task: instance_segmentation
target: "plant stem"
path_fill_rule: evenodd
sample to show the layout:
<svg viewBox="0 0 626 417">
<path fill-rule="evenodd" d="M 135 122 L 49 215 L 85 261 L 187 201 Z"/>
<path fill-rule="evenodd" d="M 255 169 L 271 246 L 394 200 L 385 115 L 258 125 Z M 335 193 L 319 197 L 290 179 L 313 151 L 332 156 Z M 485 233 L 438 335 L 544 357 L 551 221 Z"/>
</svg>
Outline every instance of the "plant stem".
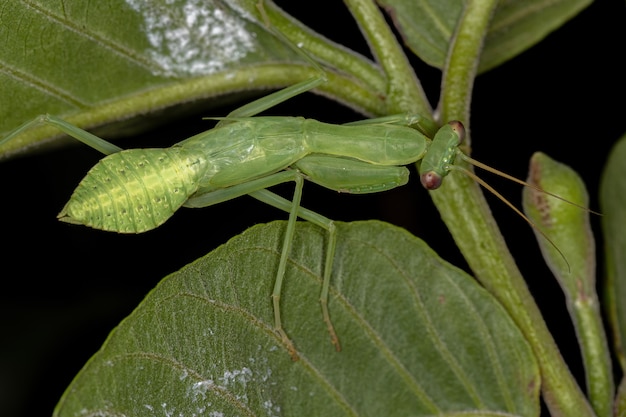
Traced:
<svg viewBox="0 0 626 417">
<path fill-rule="evenodd" d="M 509 252 L 478 185 L 464 176 L 452 173 L 440 190 L 430 193 L 454 239 L 477 278 L 504 306 L 525 335 L 535 353 L 541 369 L 543 396 L 553 416 L 594 416 L 593 411 L 574 379 L 562 357 L 522 276 Z M 469 0 L 459 22 L 455 36 L 450 46 L 447 64 L 444 74 L 440 112 L 443 121 L 459 119 L 467 123 L 469 119 L 469 106 L 473 83 L 484 37 L 487 31 L 490 19 L 498 2 L 494 0 Z"/>
<path fill-rule="evenodd" d="M 392 114 L 402 112 L 409 112 L 432 116 L 432 109 L 418 80 L 407 58 L 393 33 L 387 24 L 377 4 L 372 0 L 344 0 L 347 6 L 358 23 L 375 57 L 388 77 L 386 94 L 388 103 L 387 114 Z"/>
<path fill-rule="evenodd" d="M 386 81 L 379 68 L 371 61 L 338 44 L 333 42 L 314 32 L 309 28 L 303 25 L 284 12 L 273 3 L 266 2 L 264 8 L 272 26 L 296 45 L 300 46 L 319 61 L 339 70 L 352 75 L 358 80 L 366 85 L 369 89 L 381 92 L 385 92 Z"/>
</svg>

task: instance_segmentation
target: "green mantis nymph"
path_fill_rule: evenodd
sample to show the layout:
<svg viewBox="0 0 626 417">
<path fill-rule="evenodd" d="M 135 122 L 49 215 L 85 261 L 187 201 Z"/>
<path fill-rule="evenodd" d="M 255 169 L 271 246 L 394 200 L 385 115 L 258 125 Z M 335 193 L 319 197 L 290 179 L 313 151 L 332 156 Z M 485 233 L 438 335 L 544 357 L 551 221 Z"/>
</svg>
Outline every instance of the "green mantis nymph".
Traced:
<svg viewBox="0 0 626 417">
<path fill-rule="evenodd" d="M 62 221 L 120 233 L 141 233 L 154 229 L 171 217 L 181 206 L 199 208 L 217 204 L 246 194 L 289 213 L 289 217 L 272 295 L 276 332 L 295 358 L 295 349 L 283 329 L 280 310 L 280 293 L 298 216 L 325 229 L 328 234 L 320 299 L 323 317 L 336 349 L 341 350 L 329 313 L 327 303 L 335 249 L 336 233 L 332 220 L 300 206 L 304 178 L 335 191 L 360 194 L 384 191 L 406 184 L 410 175 L 406 165 L 421 161 L 419 170 L 421 183 L 426 189 L 433 190 L 440 186 L 444 177 L 452 170 L 461 170 L 503 199 L 498 193 L 469 171 L 454 165 L 457 157 L 480 167 L 520 182 L 466 156 L 459 148 L 465 134 L 463 123 L 454 120 L 439 128 L 429 119 L 413 114 L 401 114 L 338 125 L 329 124 L 299 117 L 252 117 L 276 104 L 312 89 L 324 82 L 325 77 L 315 77 L 266 96 L 237 109 L 219 120 L 217 126 L 166 148 L 124 150 L 55 116 L 43 115 L 20 126 L 0 141 L 2 145 L 34 125 L 45 123 L 107 155 L 88 172 L 57 217 Z M 267 188 L 292 180 L 296 184 L 292 202 L 271 192 Z M 513 205 L 503 200 L 527 220 Z"/>
<path fill-rule="evenodd" d="M 320 76 L 309 79 L 254 101 L 218 119 L 216 127 L 186 139 L 169 148 L 124 150 L 55 116 L 43 115 L 20 126 L 0 141 L 0 146 L 35 125 L 45 123 L 107 155 L 88 172 L 57 217 L 62 221 L 120 233 L 142 233 L 160 226 L 182 206 L 200 208 L 226 201 L 246 194 L 289 213 L 289 219 L 284 238 L 272 296 L 276 332 L 295 358 L 295 350 L 283 329 L 280 310 L 280 293 L 298 216 L 325 229 L 328 234 L 320 299 L 323 317 L 336 349 L 341 349 L 331 321 L 327 303 L 335 248 L 336 234 L 333 220 L 299 206 L 305 178 L 332 190 L 351 193 L 372 193 L 388 190 L 408 183 L 409 171 L 405 166 L 420 161 L 420 181 L 426 189 L 433 190 L 440 186 L 444 177 L 453 169 L 462 170 L 498 196 L 528 221 L 523 214 L 472 173 L 455 165 L 455 159 L 459 158 L 492 172 L 500 173 L 470 158 L 458 148 L 465 134 L 462 122 L 453 121 L 439 127 L 429 119 L 416 114 L 401 114 L 337 125 L 296 117 L 260 117 L 256 115 L 299 94 L 314 89 L 325 81 L 324 71 L 299 48 L 290 45 L 320 71 Z M 291 201 L 270 192 L 267 188 L 289 181 L 295 181 L 295 191 Z"/>
<path fill-rule="evenodd" d="M 332 221 L 318 214 L 300 207 L 303 180 L 307 179 L 338 192 L 361 193 L 379 192 L 403 185 L 408 181 L 409 172 L 405 165 L 422 160 L 421 182 L 429 189 L 437 188 L 453 162 L 464 131 L 461 122 L 452 122 L 439 129 L 432 140 L 427 136 L 436 129 L 431 121 L 420 116 L 403 114 L 342 125 L 334 125 L 297 117 L 251 117 L 269 107 L 319 85 L 324 78 L 313 78 L 261 98 L 220 119 L 217 127 L 198 134 L 169 148 L 124 150 L 54 116 L 43 115 L 20 126 L 0 141 L 0 145 L 10 140 L 26 129 L 40 123 L 53 125 L 63 132 L 107 155 L 88 172 L 58 216 L 63 221 L 121 233 L 142 233 L 160 226 L 181 207 L 205 207 L 246 194 L 290 213 L 273 293 L 276 330 L 290 347 L 290 342 L 282 328 L 279 299 L 297 216 L 327 229 L 328 237 L 321 298 L 323 316 L 337 350 L 339 346 L 327 307 L 327 300 L 335 246 L 335 230 Z M 296 183 L 293 200 L 289 201 L 267 190 L 270 186 L 289 181 Z"/>
</svg>

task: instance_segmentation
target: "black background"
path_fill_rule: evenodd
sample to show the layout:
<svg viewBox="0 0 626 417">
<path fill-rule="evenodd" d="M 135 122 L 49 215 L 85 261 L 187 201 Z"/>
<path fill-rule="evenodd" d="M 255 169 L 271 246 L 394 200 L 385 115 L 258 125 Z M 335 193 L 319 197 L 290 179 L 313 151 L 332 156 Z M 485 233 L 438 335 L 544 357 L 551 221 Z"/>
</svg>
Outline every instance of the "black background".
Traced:
<svg viewBox="0 0 626 417">
<path fill-rule="evenodd" d="M 87 170 L 101 157 L 98 153 L 81 145 L 61 150 L 0 163 L 2 231 L 3 289 L 0 293 L 0 416 L 48 415 L 71 380 L 119 321 L 129 314 L 162 277 L 205 254 L 253 224 L 286 218 L 285 214 L 245 197 L 203 210 L 181 210 L 161 228 L 143 235 L 129 236 L 106 233 L 58 222 L 55 217 Z M 626 130 L 624 126 L 626 86 L 623 59 L 626 42 L 626 6 L 623 0 L 600 0 L 527 52 L 476 79 L 471 114 L 474 158 L 524 179 L 531 154 L 540 150 L 578 170 L 589 188 L 592 208 L 598 209 L 597 191 L 604 162 L 612 145 Z M 428 242 L 443 258 L 465 269 L 466 265 L 415 175 L 409 185 L 393 192 L 369 196 L 340 196 L 307 183 L 302 204 L 336 220 L 381 219 L 404 227 Z M 575 339 L 558 285 L 543 263 L 530 228 L 498 200 L 488 197 L 502 231 L 565 357 L 579 381 L 584 381 Z M 367 48 L 347 10 L 337 1 L 283 2 L 285 9 L 328 37 L 367 55 Z M 275 114 L 300 115 L 330 122 L 352 121 L 363 117 L 322 98 L 307 94 L 273 110 Z M 124 147 L 167 146 L 206 128 L 196 115 L 173 125 L 123 142 Z M 415 60 L 415 69 L 435 105 L 440 82 L 440 73 Z M 488 181 L 519 206 L 521 187 L 488 176 Z M 599 260 L 603 258 L 598 218 L 592 220 L 597 239 Z"/>
</svg>

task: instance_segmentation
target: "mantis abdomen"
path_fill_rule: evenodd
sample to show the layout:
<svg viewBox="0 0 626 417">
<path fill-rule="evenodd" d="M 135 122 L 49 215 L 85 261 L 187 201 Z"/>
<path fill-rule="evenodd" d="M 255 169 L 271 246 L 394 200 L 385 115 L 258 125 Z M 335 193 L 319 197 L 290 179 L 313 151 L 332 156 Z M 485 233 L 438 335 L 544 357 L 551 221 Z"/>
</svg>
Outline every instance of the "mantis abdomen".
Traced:
<svg viewBox="0 0 626 417">
<path fill-rule="evenodd" d="M 198 188 L 198 180 L 202 172 L 201 165 L 197 159 L 188 157 L 184 149 L 174 147 L 163 149 L 135 149 L 125 150 L 105 157 L 92 168 L 76 189 L 68 202 L 59 214 L 59 219 L 71 223 L 83 224 L 98 229 L 123 233 L 141 233 L 155 228 L 164 223 Z"/>
</svg>

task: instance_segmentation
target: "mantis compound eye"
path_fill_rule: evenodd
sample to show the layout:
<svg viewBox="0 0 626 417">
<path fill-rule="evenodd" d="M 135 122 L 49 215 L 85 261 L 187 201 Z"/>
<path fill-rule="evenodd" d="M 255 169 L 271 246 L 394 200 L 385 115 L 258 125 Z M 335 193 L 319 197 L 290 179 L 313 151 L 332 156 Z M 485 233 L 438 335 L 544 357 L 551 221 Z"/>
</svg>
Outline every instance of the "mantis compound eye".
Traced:
<svg viewBox="0 0 626 417">
<path fill-rule="evenodd" d="M 459 143 L 463 142 L 463 141 L 465 137 L 465 128 L 462 122 L 458 121 L 454 120 L 456 121 L 451 121 L 448 123 L 454 131 L 458 136 L 459 140 Z"/>
<path fill-rule="evenodd" d="M 420 177 L 420 181 L 424 188 L 428 190 L 434 190 L 440 187 L 442 183 L 442 176 L 434 171 L 430 171 L 423 173 Z"/>
</svg>

